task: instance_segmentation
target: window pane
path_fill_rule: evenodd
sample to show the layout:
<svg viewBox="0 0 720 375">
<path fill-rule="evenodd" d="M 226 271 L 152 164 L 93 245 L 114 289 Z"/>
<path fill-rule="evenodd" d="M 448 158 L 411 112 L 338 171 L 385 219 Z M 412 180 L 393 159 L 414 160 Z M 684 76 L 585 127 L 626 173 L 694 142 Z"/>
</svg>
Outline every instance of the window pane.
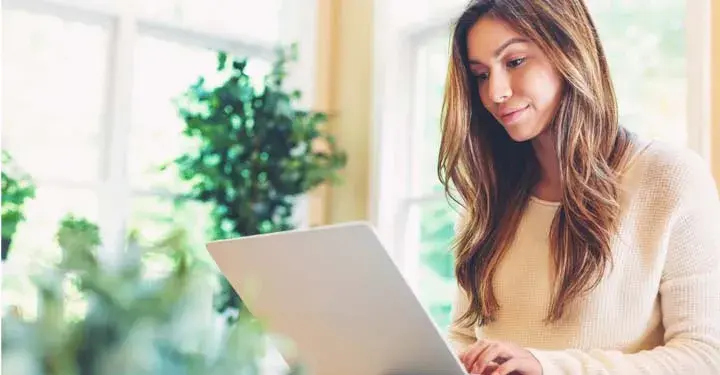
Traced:
<svg viewBox="0 0 720 375">
<path fill-rule="evenodd" d="M 448 58 L 448 37 L 443 35 L 431 39 L 421 45 L 416 54 L 416 60 L 417 68 L 415 80 L 419 89 L 415 94 L 414 103 L 414 123 L 412 135 L 413 143 L 411 148 L 413 156 L 409 159 L 413 162 L 411 169 L 412 182 L 410 195 L 416 196 L 443 190 L 437 176 L 436 168 L 440 142 L 440 123 L 441 109 Z"/>
<path fill-rule="evenodd" d="M 400 30 L 420 24 L 427 24 L 429 20 L 437 20 L 438 15 L 457 14 L 468 4 L 468 0 L 413 0 L 412 6 L 408 6 L 408 0 L 385 0 L 377 4 L 379 9 L 383 12 L 387 14 L 388 19 L 391 20 L 391 26 Z"/>
<path fill-rule="evenodd" d="M 589 3 L 609 60 L 613 81 L 617 90 L 621 119 L 626 126 L 645 136 L 685 146 L 687 138 L 686 107 L 687 84 L 686 67 L 687 63 L 685 25 L 686 1 L 669 0 L 647 1 L 606 1 L 594 0 Z"/>
<path fill-rule="evenodd" d="M 153 0 L 137 2 L 141 16 L 151 19 L 180 24 L 207 31 L 243 37 L 249 37 L 258 41 L 275 42 L 279 39 L 280 13 L 282 0 L 266 0 L 262 1 L 250 0 Z"/>
<path fill-rule="evenodd" d="M 173 101 L 201 76 L 205 78 L 209 85 L 220 82 L 221 77 L 215 73 L 217 62 L 217 53 L 211 50 L 196 48 L 148 37 L 141 37 L 138 42 L 135 53 L 135 68 L 133 88 L 132 117 L 132 127 L 130 137 L 129 170 L 132 186 L 138 189 L 160 188 L 178 192 L 183 191 L 183 185 L 177 177 L 176 169 L 171 168 L 161 173 L 158 168 L 193 147 L 181 134 L 184 124 L 178 113 Z M 259 59 L 252 59 L 248 67 L 249 73 L 257 75 L 266 72 L 269 68 L 268 63 Z"/>
<path fill-rule="evenodd" d="M 411 206 L 406 228 L 406 233 L 414 238 L 404 245 L 410 254 L 417 254 L 417 269 L 409 271 L 416 275 L 416 290 L 420 300 L 435 322 L 443 329 L 447 327 L 450 322 L 450 309 L 454 295 L 455 281 L 453 264 L 452 243 L 456 213 L 444 199 L 430 201 L 416 204 Z"/>
<path fill-rule="evenodd" d="M 108 34 L 103 28 L 74 22 L 63 21 L 59 18 L 13 10 L 5 10 L 2 16 L 3 23 L 2 90 L 6 95 L 2 95 L 3 148 L 9 150 L 20 165 L 35 178 L 68 180 L 82 182 L 97 181 L 101 170 L 99 150 L 101 142 L 100 132 L 103 116 L 106 86 Z"/>
</svg>

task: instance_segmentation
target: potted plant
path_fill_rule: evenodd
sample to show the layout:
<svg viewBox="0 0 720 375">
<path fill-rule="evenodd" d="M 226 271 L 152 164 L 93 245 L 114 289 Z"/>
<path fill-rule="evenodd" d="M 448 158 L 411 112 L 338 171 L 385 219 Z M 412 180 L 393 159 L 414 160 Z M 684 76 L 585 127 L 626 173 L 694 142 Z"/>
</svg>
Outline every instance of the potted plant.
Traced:
<svg viewBox="0 0 720 375">
<path fill-rule="evenodd" d="M 1 260 L 4 262 L 7 258 L 14 234 L 15 234 L 18 224 L 24 221 L 25 217 L 23 211 L 26 200 L 34 198 L 35 194 L 35 187 L 33 182 L 28 175 L 18 170 L 13 163 L 13 159 L 8 151 L 2 150 L 2 170 L 1 174 L 2 184 L 1 198 L 2 216 L 2 249 Z"/>
<path fill-rule="evenodd" d="M 213 207 L 214 239 L 253 235 L 293 229 L 292 216 L 297 199 L 320 184 L 339 182 L 338 173 L 346 164 L 346 154 L 337 148 L 333 138 L 323 127 L 329 117 L 324 113 L 300 109 L 296 103 L 302 93 L 284 88 L 288 64 L 296 60 L 295 45 L 287 49 L 279 49 L 276 62 L 259 86 L 247 72 L 248 59 L 223 53 L 218 54 L 217 73 L 226 78 L 219 85 L 209 86 L 202 77 L 178 98 L 177 108 L 185 124 L 183 134 L 198 145 L 197 149 L 173 160 L 181 179 L 190 183 L 190 198 L 208 203 Z M 218 309 L 223 311 L 229 308 L 242 309 L 242 303 L 227 282 L 222 281 L 225 289 L 218 302 Z M 316 144 L 323 144 L 322 149 L 316 148 Z"/>
</svg>

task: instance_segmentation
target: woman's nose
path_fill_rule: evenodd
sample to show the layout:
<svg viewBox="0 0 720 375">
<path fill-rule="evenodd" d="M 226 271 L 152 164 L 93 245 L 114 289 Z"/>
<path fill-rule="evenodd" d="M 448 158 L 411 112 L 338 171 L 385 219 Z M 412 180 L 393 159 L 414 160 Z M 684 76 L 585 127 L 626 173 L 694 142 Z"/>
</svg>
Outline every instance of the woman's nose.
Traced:
<svg viewBox="0 0 720 375">
<path fill-rule="evenodd" d="M 506 73 L 502 72 L 500 73 L 491 74 L 489 78 L 489 95 L 492 100 L 496 103 L 501 103 L 507 101 L 512 95 L 511 84 L 510 86 L 509 78 Z"/>
</svg>

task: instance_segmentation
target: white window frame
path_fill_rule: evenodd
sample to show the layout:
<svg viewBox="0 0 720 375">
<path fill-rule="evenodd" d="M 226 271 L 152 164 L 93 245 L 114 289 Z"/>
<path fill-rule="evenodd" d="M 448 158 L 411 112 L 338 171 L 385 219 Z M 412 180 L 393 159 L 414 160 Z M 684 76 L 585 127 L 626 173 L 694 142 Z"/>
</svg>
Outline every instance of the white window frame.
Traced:
<svg viewBox="0 0 720 375">
<path fill-rule="evenodd" d="M 281 43 L 299 42 L 299 59 L 290 69 L 287 80 L 288 86 L 299 89 L 304 93 L 299 105 L 308 108 L 313 103 L 315 78 L 315 40 L 317 0 L 282 0 L 280 39 L 275 42 L 261 42 L 250 38 L 219 34 L 184 25 L 140 18 L 133 8 L 133 0 L 116 0 L 102 6 L 91 1 L 73 0 L 3 0 L 4 10 L 18 10 L 57 17 L 66 20 L 105 27 L 109 34 L 108 79 L 103 120 L 100 125 L 101 137 L 101 172 L 99 182 L 83 184 L 58 180 L 36 179 L 36 185 L 75 188 L 91 188 L 99 193 L 99 224 L 104 245 L 101 257 L 110 262 L 123 251 L 130 217 L 130 202 L 133 197 L 144 196 L 173 196 L 168 191 L 140 190 L 131 188 L 127 167 L 132 110 L 131 96 L 134 64 L 133 57 L 134 47 L 139 36 L 150 36 L 192 47 L 219 49 L 245 56 L 261 57 L 272 61 L 275 56 L 275 47 Z M 296 216 L 300 226 L 307 225 L 307 207 L 301 200 Z"/>
<path fill-rule="evenodd" d="M 413 117 L 414 77 L 417 68 L 414 58 L 422 42 L 449 31 L 450 21 L 462 11 L 463 6 L 450 6 L 445 10 L 434 13 L 434 17 L 398 30 L 392 28 L 392 15 L 383 12 L 382 1 L 376 1 L 376 28 L 374 127 L 373 155 L 371 179 L 371 196 L 370 207 L 371 219 L 396 262 L 412 286 L 417 286 L 419 265 L 417 234 L 404 232 L 404 225 L 414 205 L 446 199 L 443 194 L 434 194 L 411 196 L 404 191 L 410 178 L 410 157 L 412 153 L 412 128 L 417 122 Z M 687 85 L 687 146 L 708 160 L 710 155 L 711 106 L 710 99 L 710 35 L 711 29 L 710 0 L 686 0 L 687 50 Z"/>
</svg>

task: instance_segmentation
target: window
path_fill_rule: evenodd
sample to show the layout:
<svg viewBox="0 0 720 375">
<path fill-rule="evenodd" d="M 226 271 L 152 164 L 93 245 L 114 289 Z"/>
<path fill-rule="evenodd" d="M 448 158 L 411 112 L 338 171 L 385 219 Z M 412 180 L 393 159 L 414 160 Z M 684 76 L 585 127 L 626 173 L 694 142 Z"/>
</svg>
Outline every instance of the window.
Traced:
<svg viewBox="0 0 720 375">
<path fill-rule="evenodd" d="M 27 221 L 18 227 L 18 232 L 14 240 L 14 248 L 24 249 L 10 255 L 17 266 L 32 261 L 46 262 L 57 258 L 59 251 L 54 245 L 54 236 L 58 221 L 67 212 L 75 212 L 97 220 L 99 207 L 97 188 L 101 179 L 102 165 L 100 155 L 104 98 L 107 74 L 108 27 L 65 20 L 51 15 L 40 15 L 22 11 L 3 11 L 3 43 L 4 51 L 2 63 L 3 114 L 3 148 L 11 152 L 16 162 L 38 182 L 37 198 L 28 203 L 26 211 Z"/>
<path fill-rule="evenodd" d="M 60 218 L 68 213 L 75 213 L 98 223 L 103 233 L 103 256 L 111 256 L 124 248 L 125 237 L 129 230 L 138 229 L 142 240 L 151 241 L 159 238 L 177 223 L 190 225 L 200 253 L 204 248 L 203 229 L 210 225 L 209 207 L 193 202 L 175 202 L 182 186 L 172 170 L 160 174 L 158 167 L 171 160 L 188 147 L 180 133 L 182 124 L 171 101 L 200 77 L 215 73 L 218 49 L 249 57 L 251 74 L 258 76 L 268 71 L 274 48 L 281 43 L 300 42 L 300 63 L 307 63 L 305 56 L 313 54 L 312 35 L 305 26 L 315 18 L 310 0 L 292 1 L 292 11 L 285 10 L 288 0 L 263 1 L 235 0 L 196 1 L 192 0 L 135 1 L 115 0 L 8 0 L 3 3 L 2 28 L 3 48 L 2 65 L 3 149 L 9 150 L 20 167 L 33 177 L 38 188 L 35 199 L 28 203 L 26 211 L 27 220 L 18 227 L 5 269 L 5 304 L 18 304 L 32 311 L 35 302 L 27 278 L 28 268 L 54 263 L 58 258 L 55 236 Z M 312 91 L 313 80 L 303 71 L 296 87 L 307 93 Z"/>
<path fill-rule="evenodd" d="M 262 1 L 250 0 L 153 0 L 153 1 L 138 1 L 140 17 L 161 22 L 179 23 L 185 27 L 195 29 L 201 29 L 260 42 L 274 42 L 279 39 L 280 31 L 280 16 L 282 0 L 266 0 Z"/>
<path fill-rule="evenodd" d="M 447 69 L 448 37 L 441 36 L 431 38 L 413 50 L 416 67 L 414 77 L 415 87 L 413 108 L 411 139 L 411 181 L 406 192 L 409 198 L 405 208 L 408 212 L 405 228 L 406 234 L 405 246 L 417 252 L 415 256 L 406 258 L 415 260 L 408 264 L 408 269 L 417 286 L 417 291 L 426 308 L 438 324 L 444 328 L 449 322 L 450 305 L 446 296 L 453 295 L 454 281 L 454 271 L 450 251 L 456 212 L 452 210 L 445 197 L 443 189 L 438 180 L 436 169 L 440 138 L 439 125 L 445 75 L 439 73 Z"/>
<path fill-rule="evenodd" d="M 688 89 L 687 66 L 692 63 L 687 56 L 685 24 L 687 9 L 686 1 L 668 0 L 647 2 L 635 1 L 595 1 L 589 3 L 610 65 L 611 73 L 616 88 L 621 119 L 627 127 L 647 137 L 685 146 L 688 140 L 688 127 L 686 101 Z"/>
<path fill-rule="evenodd" d="M 65 179 L 78 183 L 90 183 L 99 181 L 100 165 L 97 157 L 105 84 L 107 70 L 108 30 L 102 26 L 63 20 L 57 17 L 40 15 L 19 11 L 3 12 L 3 29 L 13 31 L 3 33 L 4 56 L 3 61 L 3 91 L 11 94 L 3 97 L 3 118 L 4 141 L 17 159 L 32 175 L 42 179 Z M 71 167 L 73 173 L 67 173 Z"/>
<path fill-rule="evenodd" d="M 378 110 L 379 153 L 376 171 L 378 189 L 375 220 L 386 243 L 425 307 L 441 328 L 447 327 L 454 288 L 453 258 L 451 252 L 453 225 L 457 216 L 442 191 L 436 173 L 439 139 L 440 111 L 449 51 L 449 20 L 458 14 L 462 7 L 436 1 L 434 6 L 427 0 L 422 6 L 433 11 L 413 15 L 414 19 L 399 27 L 395 25 L 394 12 L 400 12 L 405 8 L 392 6 L 392 0 L 381 13 L 377 32 L 389 41 L 379 41 L 377 106 Z M 709 33 L 705 27 L 685 24 L 689 14 L 701 13 L 701 2 L 666 0 L 649 2 L 626 0 L 594 0 L 589 3 L 608 58 L 617 93 L 621 120 L 624 125 L 646 137 L 696 148 L 703 153 L 693 134 L 702 134 L 705 123 L 693 121 L 693 113 L 685 104 L 704 101 L 702 90 L 695 88 L 699 79 L 689 75 L 703 69 L 702 48 L 687 44 L 687 40 L 707 40 L 697 37 L 697 33 Z"/>
<path fill-rule="evenodd" d="M 215 51 L 181 44 L 143 35 L 139 37 L 134 52 L 134 72 L 133 76 L 131 122 L 129 144 L 133 152 L 128 154 L 128 173 L 132 188 L 140 190 L 165 189 L 174 192 L 182 191 L 173 169 L 164 174 L 159 171 L 159 167 L 193 146 L 184 143 L 180 134 L 184 126 L 183 122 L 178 116 L 173 100 L 201 76 L 206 76 L 213 73 L 217 58 Z M 163 147 L 157 147 L 160 142 Z"/>
</svg>

